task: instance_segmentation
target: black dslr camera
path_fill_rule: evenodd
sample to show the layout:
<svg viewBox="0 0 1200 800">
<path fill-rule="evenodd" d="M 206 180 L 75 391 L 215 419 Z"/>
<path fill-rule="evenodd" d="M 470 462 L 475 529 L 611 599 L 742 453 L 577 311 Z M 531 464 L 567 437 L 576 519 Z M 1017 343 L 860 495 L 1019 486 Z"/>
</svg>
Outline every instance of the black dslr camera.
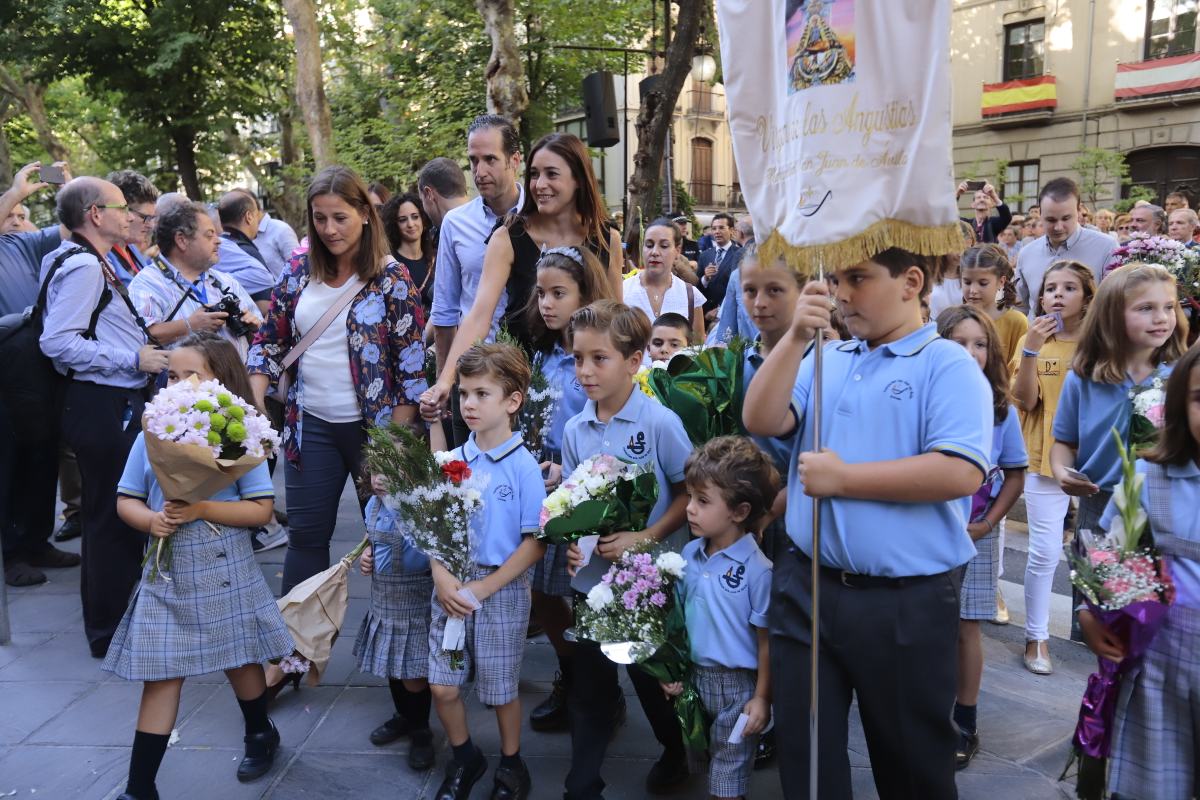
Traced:
<svg viewBox="0 0 1200 800">
<path fill-rule="evenodd" d="M 224 292 L 219 300 L 211 305 L 204 306 L 204 310 L 211 313 L 227 313 L 226 325 L 231 333 L 236 337 L 243 337 L 250 343 L 257 331 L 257 327 L 246 322 L 242 317 L 243 312 L 236 296 Z"/>
</svg>

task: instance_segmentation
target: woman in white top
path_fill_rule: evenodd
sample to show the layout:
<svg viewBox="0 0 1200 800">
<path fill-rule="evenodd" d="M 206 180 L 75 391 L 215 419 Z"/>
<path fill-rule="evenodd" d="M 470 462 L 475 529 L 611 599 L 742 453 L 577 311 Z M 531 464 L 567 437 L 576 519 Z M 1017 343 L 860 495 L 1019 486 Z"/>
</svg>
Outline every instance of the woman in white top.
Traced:
<svg viewBox="0 0 1200 800">
<path fill-rule="evenodd" d="M 645 231 L 643 246 L 642 271 L 626 279 L 623 286 L 623 302 L 631 307 L 641 309 L 652 323 L 664 313 L 674 312 L 691 321 L 693 341 L 702 341 L 705 335 L 703 306 L 704 298 L 695 287 L 673 274 L 672 268 L 682 245 L 680 230 L 668 219 L 660 218 L 653 221 Z"/>
</svg>

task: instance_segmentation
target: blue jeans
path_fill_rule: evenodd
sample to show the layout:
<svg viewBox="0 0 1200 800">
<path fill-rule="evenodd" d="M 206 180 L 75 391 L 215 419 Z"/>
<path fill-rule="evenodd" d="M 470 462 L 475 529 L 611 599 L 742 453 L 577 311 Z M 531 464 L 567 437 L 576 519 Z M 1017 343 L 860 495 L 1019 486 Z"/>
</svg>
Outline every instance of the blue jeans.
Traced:
<svg viewBox="0 0 1200 800">
<path fill-rule="evenodd" d="M 288 513 L 289 543 L 285 557 L 282 584 L 282 595 L 300 583 L 327 568 L 330 562 L 329 546 L 336 525 L 339 502 L 348 476 L 357 483 L 362 476 L 362 450 L 367 436 L 361 422 L 331 423 L 309 414 L 303 413 L 300 466 L 287 461 L 285 469 L 286 504 Z M 360 509 L 365 506 L 364 492 L 359 491 Z"/>
</svg>

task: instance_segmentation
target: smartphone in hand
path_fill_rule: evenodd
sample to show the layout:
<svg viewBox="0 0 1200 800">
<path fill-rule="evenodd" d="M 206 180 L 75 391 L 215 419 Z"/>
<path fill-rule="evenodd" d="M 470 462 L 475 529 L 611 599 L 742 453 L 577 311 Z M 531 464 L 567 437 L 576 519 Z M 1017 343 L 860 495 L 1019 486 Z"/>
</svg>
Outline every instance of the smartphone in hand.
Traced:
<svg viewBox="0 0 1200 800">
<path fill-rule="evenodd" d="M 986 184 L 986 182 L 982 180 L 967 180 L 965 182 L 967 191 L 978 191 L 983 189 Z"/>
<path fill-rule="evenodd" d="M 1078 470 L 1067 466 L 1064 470 L 1068 476 L 1076 480 L 1088 483 L 1092 483 L 1090 477 Z"/>
<path fill-rule="evenodd" d="M 50 184 L 61 185 L 66 182 L 64 171 L 62 167 L 53 165 L 43 165 L 38 170 L 40 180 Z"/>
</svg>

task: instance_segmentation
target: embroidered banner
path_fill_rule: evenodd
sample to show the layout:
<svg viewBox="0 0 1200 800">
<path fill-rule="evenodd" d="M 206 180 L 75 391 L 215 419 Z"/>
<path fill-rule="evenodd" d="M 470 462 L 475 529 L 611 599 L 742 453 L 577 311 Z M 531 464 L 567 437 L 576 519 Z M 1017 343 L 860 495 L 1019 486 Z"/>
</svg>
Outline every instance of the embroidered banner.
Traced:
<svg viewBox="0 0 1200 800">
<path fill-rule="evenodd" d="M 718 0 L 717 9 L 729 120 L 741 184 L 764 257 L 783 256 L 792 267 L 811 274 L 820 263 L 829 269 L 862 261 L 892 245 L 931 256 L 963 249 L 953 188 L 949 61 L 950 0 Z"/>
</svg>

